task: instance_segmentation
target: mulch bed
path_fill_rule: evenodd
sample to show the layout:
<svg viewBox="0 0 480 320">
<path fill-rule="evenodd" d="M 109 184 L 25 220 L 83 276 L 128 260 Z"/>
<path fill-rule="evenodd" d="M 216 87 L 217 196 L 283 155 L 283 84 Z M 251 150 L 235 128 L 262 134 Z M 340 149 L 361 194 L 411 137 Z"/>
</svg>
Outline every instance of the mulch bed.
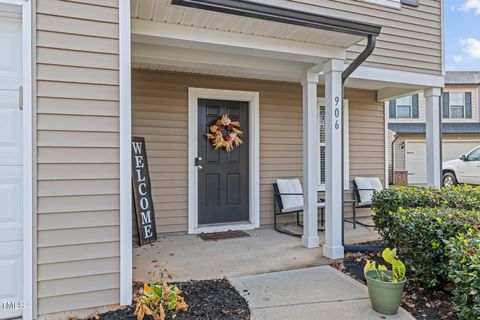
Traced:
<svg viewBox="0 0 480 320">
<path fill-rule="evenodd" d="M 405 309 L 417 319 L 430 319 L 434 320 L 441 319 L 454 319 L 455 317 L 450 308 L 451 293 L 440 288 L 428 288 L 421 286 L 407 283 L 402 301 L 402 307 Z M 367 259 L 376 261 L 385 264 L 380 253 L 374 252 L 360 253 L 347 253 L 343 262 L 332 264 L 333 267 L 346 274 L 358 281 L 366 285 L 363 269 Z"/>
<path fill-rule="evenodd" d="M 177 312 L 175 317 L 169 316 L 167 320 L 246 320 L 250 319 L 250 312 L 247 302 L 226 279 L 220 279 L 216 280 L 207 280 L 180 282 L 174 282 L 182 292 L 182 295 L 188 305 L 188 311 Z M 135 308 L 134 303 L 129 307 L 120 309 L 100 314 L 87 320 L 113 320 L 136 319 L 134 314 Z M 136 282 L 134 285 L 134 292 L 138 292 L 143 287 L 143 283 Z M 145 320 L 153 320 L 152 316 L 145 316 Z"/>
</svg>

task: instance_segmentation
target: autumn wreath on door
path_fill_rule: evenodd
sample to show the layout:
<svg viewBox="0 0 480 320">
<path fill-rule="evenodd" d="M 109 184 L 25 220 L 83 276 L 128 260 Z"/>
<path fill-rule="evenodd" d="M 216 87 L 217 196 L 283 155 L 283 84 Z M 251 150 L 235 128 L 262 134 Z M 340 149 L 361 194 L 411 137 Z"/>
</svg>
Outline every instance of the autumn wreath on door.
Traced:
<svg viewBox="0 0 480 320">
<path fill-rule="evenodd" d="M 210 125 L 208 134 L 206 133 L 207 138 L 211 143 L 216 150 L 223 149 L 229 152 L 244 142 L 241 139 L 243 133 L 241 130 L 239 121 L 232 121 L 228 114 L 224 114 L 216 120 Z"/>
</svg>

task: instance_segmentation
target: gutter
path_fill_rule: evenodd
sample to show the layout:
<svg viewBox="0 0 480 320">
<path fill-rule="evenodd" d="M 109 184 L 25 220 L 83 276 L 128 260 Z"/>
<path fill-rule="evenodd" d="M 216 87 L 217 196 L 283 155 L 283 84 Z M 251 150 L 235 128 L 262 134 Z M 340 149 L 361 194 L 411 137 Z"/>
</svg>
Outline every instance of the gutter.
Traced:
<svg viewBox="0 0 480 320">
<path fill-rule="evenodd" d="M 394 139 L 391 143 L 391 148 L 392 166 L 392 171 L 391 169 L 392 177 L 392 184 L 395 184 L 395 144 L 399 137 L 396 133 Z"/>
<path fill-rule="evenodd" d="M 279 7 L 261 3 L 257 3 L 245 0 L 171 0 L 172 4 L 182 6 L 247 17 L 271 21 L 306 27 L 356 35 L 366 37 L 369 35 L 379 35 L 382 26 L 373 24 L 360 22 L 353 20 L 334 17 L 326 15 L 315 14 L 307 12 Z"/>
</svg>

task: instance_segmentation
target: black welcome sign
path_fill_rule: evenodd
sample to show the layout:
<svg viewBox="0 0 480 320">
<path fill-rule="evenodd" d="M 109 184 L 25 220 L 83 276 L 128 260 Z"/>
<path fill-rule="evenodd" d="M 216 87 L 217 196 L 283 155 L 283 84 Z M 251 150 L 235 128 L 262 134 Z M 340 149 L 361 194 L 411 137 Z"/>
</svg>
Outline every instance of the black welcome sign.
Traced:
<svg viewBox="0 0 480 320">
<path fill-rule="evenodd" d="M 141 245 L 147 244 L 157 240 L 154 208 L 151 193 L 151 184 L 149 175 L 148 164 L 145 141 L 143 137 L 132 137 L 132 178 L 134 198 L 136 213 L 137 226 Z"/>
</svg>

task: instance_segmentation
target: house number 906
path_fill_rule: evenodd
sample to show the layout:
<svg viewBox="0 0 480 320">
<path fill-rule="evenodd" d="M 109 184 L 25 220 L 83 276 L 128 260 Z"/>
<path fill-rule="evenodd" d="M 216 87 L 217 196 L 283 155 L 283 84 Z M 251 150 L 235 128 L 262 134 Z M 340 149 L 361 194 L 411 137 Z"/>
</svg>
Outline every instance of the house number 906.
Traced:
<svg viewBox="0 0 480 320">
<path fill-rule="evenodd" d="M 335 129 L 337 129 L 337 131 L 340 127 L 339 122 L 340 110 L 338 107 L 339 102 L 340 100 L 338 96 L 336 97 L 335 98 L 335 105 L 336 107 L 334 113 L 336 119 L 335 124 Z"/>
</svg>

